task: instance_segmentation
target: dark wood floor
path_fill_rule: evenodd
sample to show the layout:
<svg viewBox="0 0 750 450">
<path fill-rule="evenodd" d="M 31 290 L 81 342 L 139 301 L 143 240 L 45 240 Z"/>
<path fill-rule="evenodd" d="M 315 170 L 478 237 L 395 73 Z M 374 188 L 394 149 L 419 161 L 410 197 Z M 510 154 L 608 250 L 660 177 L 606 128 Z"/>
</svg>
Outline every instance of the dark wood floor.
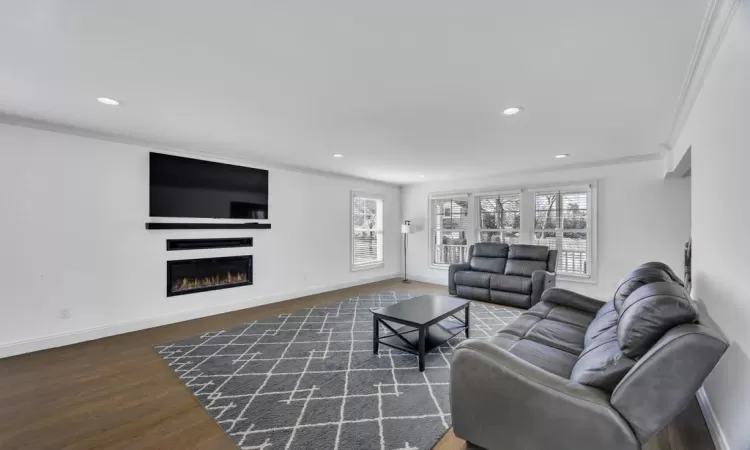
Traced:
<svg viewBox="0 0 750 450">
<path fill-rule="evenodd" d="M 398 280 L 381 282 L 151 329 L 60 348 L 0 360 L 0 449 L 81 449 L 104 448 L 139 449 L 232 449 L 236 448 L 171 371 L 154 352 L 153 345 L 243 323 L 309 306 L 336 301 L 354 294 L 406 288 Z M 697 402 L 693 401 L 689 408 L 645 447 L 649 450 L 685 450 L 714 448 Z M 435 448 L 441 450 L 460 450 L 466 445 L 449 431 Z M 420 283 L 407 285 L 411 293 L 446 293 L 444 287 Z"/>
</svg>

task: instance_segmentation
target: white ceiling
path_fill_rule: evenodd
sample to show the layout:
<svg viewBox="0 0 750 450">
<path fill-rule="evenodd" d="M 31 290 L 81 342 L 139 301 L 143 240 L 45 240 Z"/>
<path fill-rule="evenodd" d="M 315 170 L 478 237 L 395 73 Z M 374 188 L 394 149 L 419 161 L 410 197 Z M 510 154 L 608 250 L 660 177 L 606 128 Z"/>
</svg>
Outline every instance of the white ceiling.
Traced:
<svg viewBox="0 0 750 450">
<path fill-rule="evenodd" d="M 452 0 L 366 1 L 133 0 L 0 0 L 0 112 L 120 136 L 164 146 L 192 149 L 249 160 L 284 164 L 403 184 L 440 179 L 451 179 L 566 164 L 583 164 L 657 152 L 670 133 L 673 115 L 709 0 L 501 0 L 464 2 Z M 120 107 L 107 107 L 95 102 L 100 95 L 123 101 Z M 525 109 L 519 116 L 503 117 L 502 109 L 518 105 Z M 555 160 L 558 153 L 570 153 L 569 159 Z M 332 159 L 333 152 L 345 153 L 346 158 Z"/>
</svg>

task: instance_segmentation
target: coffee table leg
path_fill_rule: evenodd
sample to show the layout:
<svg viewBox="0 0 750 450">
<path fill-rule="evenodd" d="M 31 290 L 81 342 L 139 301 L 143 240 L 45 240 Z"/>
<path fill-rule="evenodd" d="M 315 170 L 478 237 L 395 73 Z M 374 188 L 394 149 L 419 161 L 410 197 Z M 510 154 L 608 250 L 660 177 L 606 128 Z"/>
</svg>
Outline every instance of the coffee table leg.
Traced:
<svg viewBox="0 0 750 450">
<path fill-rule="evenodd" d="M 374 354 L 378 354 L 379 346 L 379 325 L 377 316 L 373 315 L 373 352 Z"/>
<path fill-rule="evenodd" d="M 467 339 L 470 338 L 470 310 L 468 304 L 465 310 L 465 322 L 466 326 L 465 333 Z"/>
<path fill-rule="evenodd" d="M 426 327 L 420 327 L 419 330 L 418 353 L 419 371 L 422 372 L 425 370 L 425 356 L 426 350 L 425 352 L 426 344 L 425 346 L 426 332 Z"/>
</svg>

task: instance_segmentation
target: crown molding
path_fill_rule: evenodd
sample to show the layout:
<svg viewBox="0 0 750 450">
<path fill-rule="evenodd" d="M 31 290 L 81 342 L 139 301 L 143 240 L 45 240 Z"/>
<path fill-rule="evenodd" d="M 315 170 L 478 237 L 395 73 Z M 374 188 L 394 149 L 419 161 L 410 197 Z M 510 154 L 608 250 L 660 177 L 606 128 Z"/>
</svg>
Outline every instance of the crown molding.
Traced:
<svg viewBox="0 0 750 450">
<path fill-rule="evenodd" d="M 711 0 L 707 8 L 688 68 L 673 115 L 672 125 L 666 142 L 662 146 L 669 150 L 673 148 L 682 131 L 694 104 L 702 88 L 705 79 L 711 67 L 712 63 L 735 12 L 742 0 Z"/>
<path fill-rule="evenodd" d="M 359 177 L 289 164 L 284 164 L 255 155 L 249 157 L 239 156 L 234 152 L 221 153 L 215 152 L 209 152 L 197 147 L 184 145 L 176 146 L 159 142 L 142 140 L 114 133 L 99 131 L 24 117 L 0 111 L 0 124 L 15 126 L 105 141 L 144 148 L 159 152 L 205 159 L 231 164 L 249 165 L 265 169 L 277 169 L 353 181 L 370 183 L 371 184 L 399 188 L 401 184 Z"/>
</svg>

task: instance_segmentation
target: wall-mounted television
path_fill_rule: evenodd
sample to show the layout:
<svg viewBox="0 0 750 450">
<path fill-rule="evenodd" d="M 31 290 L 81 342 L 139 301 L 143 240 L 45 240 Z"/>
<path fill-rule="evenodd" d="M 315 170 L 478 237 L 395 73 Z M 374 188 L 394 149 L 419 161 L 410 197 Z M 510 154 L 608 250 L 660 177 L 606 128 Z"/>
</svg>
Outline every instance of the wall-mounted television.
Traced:
<svg viewBox="0 0 750 450">
<path fill-rule="evenodd" d="M 247 219 L 268 219 L 268 171 L 260 169 L 224 164 L 151 152 L 150 157 L 150 217 L 208 218 Z"/>
</svg>

